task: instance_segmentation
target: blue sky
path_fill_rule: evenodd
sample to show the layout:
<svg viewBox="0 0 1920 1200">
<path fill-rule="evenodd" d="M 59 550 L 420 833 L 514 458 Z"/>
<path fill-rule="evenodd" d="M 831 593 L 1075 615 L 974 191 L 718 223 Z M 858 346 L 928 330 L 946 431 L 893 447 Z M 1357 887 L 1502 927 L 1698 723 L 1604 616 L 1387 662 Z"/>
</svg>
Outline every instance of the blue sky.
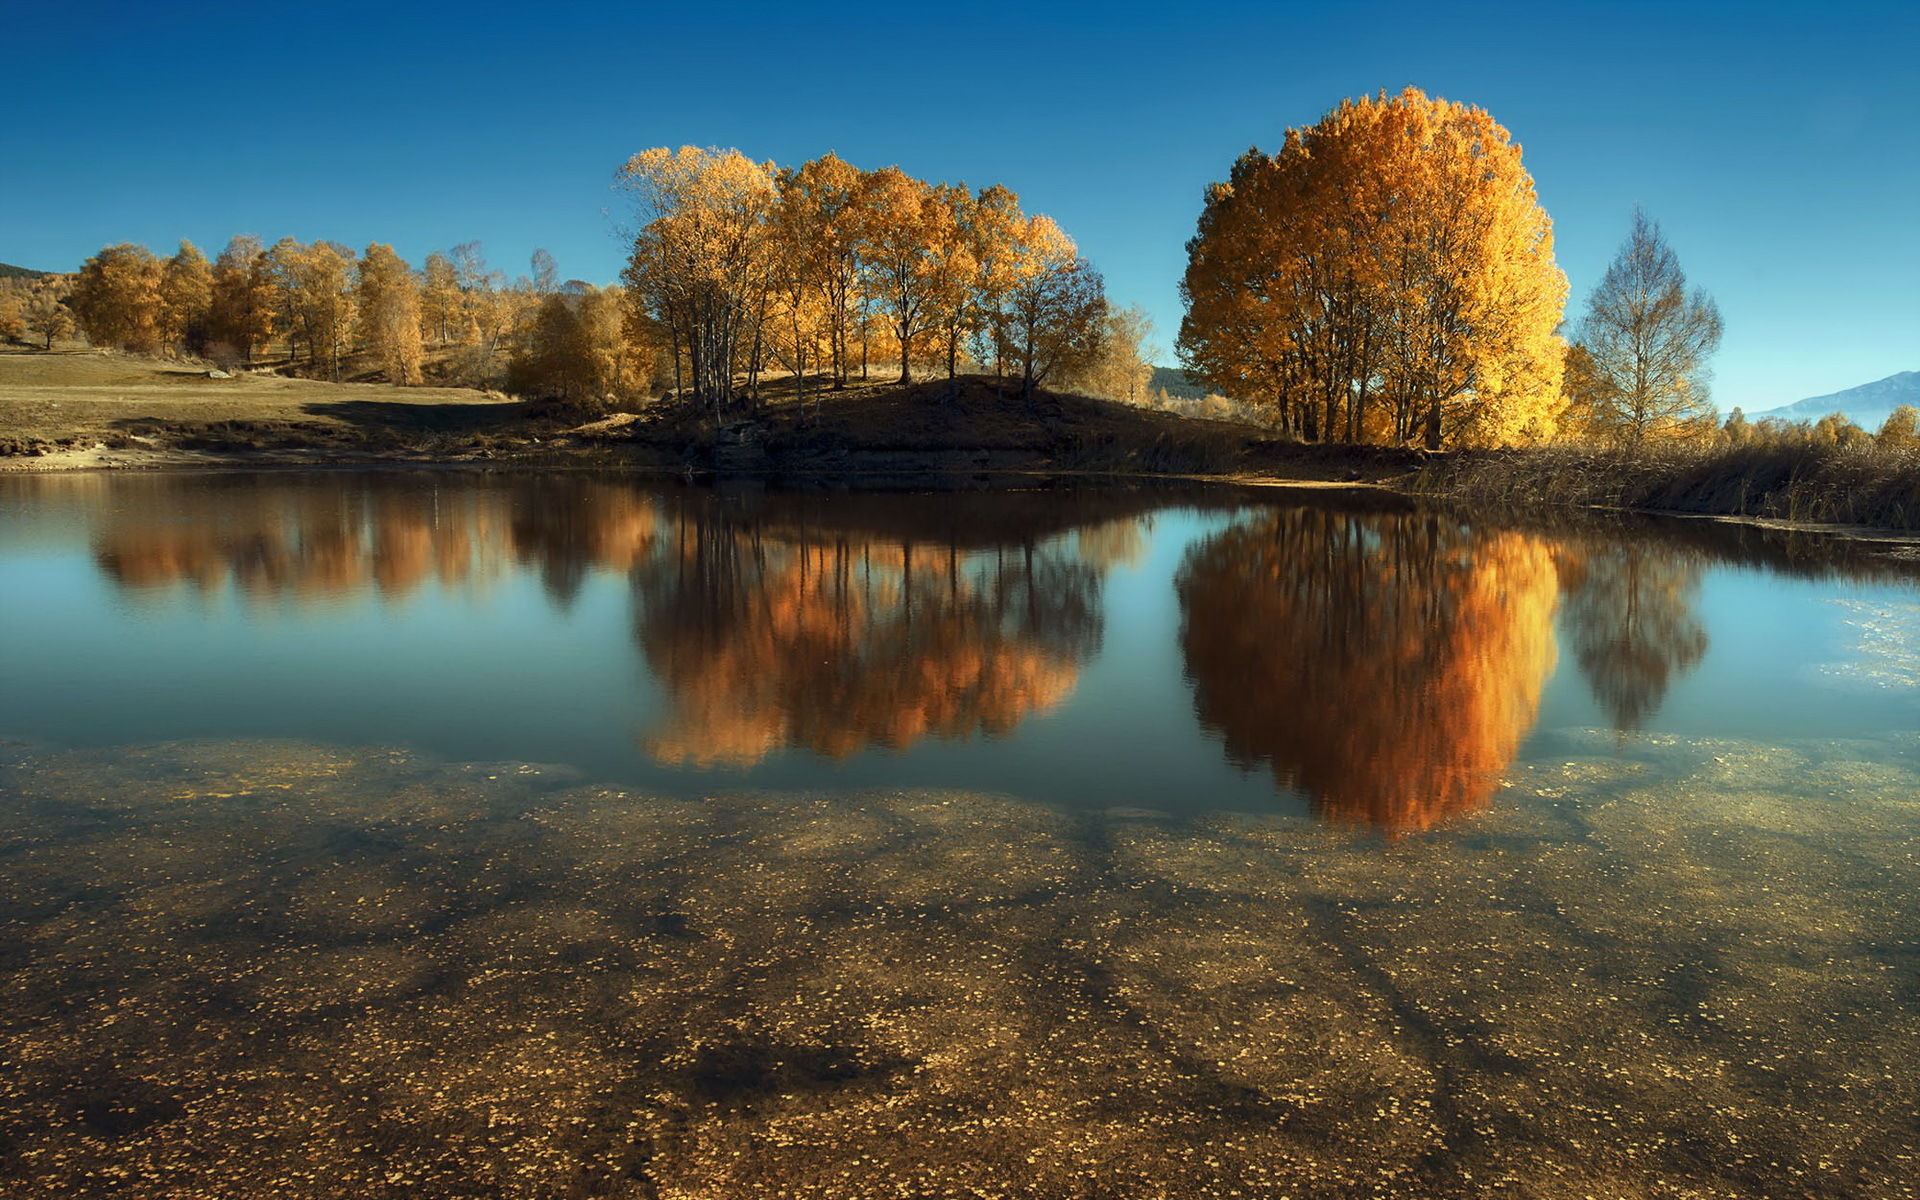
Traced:
<svg viewBox="0 0 1920 1200">
<path fill-rule="evenodd" d="M 1408 85 L 1487 108 L 1519 141 L 1555 228 L 1576 317 L 1641 202 L 1662 224 L 1691 280 L 1715 295 L 1728 328 L 1716 365 L 1716 400 L 1755 411 L 1920 367 L 1920 11 L 1913 3 L 1581 5 L 967 5 L 938 10 L 846 4 L 448 6 L 135 4 L 72 0 L 9 12 L 4 52 L 15 113 L 0 156 L 0 262 L 69 270 L 105 243 L 136 240 L 164 252 L 185 236 L 213 254 L 233 232 L 393 244 L 408 259 L 479 238 L 495 266 L 520 274 L 536 246 L 552 250 L 564 277 L 610 282 L 622 259 L 611 174 L 630 153 L 655 145 L 715 144 L 791 165 L 831 149 L 863 167 L 897 164 L 920 177 L 1012 186 L 1028 209 L 1054 215 L 1105 273 L 1114 300 L 1148 307 L 1170 354 L 1180 315 L 1176 288 L 1203 191 L 1247 146 L 1277 147 L 1286 127 L 1310 123 L 1345 96 Z"/>
</svg>

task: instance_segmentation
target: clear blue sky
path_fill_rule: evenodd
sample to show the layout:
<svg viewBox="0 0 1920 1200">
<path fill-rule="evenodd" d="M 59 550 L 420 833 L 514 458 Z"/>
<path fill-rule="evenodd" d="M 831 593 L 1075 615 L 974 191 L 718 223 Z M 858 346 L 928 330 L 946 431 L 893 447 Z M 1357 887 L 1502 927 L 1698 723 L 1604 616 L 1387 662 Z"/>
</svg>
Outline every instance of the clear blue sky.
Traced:
<svg viewBox="0 0 1920 1200">
<path fill-rule="evenodd" d="M 165 253 L 183 236 L 214 254 L 233 232 L 393 245 L 417 265 L 429 251 L 479 238 L 495 266 L 520 274 L 536 246 L 552 250 L 564 277 L 611 282 L 622 260 L 611 174 L 629 154 L 652 145 L 715 144 L 791 165 L 830 149 L 866 168 L 895 163 L 921 177 L 1012 186 L 1028 209 L 1054 215 L 1105 273 L 1114 300 L 1148 307 L 1169 354 L 1180 316 L 1176 287 L 1204 189 L 1250 144 L 1269 149 L 1348 95 L 1409 85 L 1488 108 L 1519 140 L 1555 228 L 1577 315 L 1641 202 L 1662 224 L 1688 275 L 1720 302 L 1728 332 L 1716 365 L 1716 400 L 1754 411 L 1920 367 L 1920 4 L 1154 5 L 877 6 L 731 3 L 410 6 L 402 2 L 286 6 L 74 1 L 8 7 L 1 44 L 13 117 L 0 151 L 0 262 L 70 270 L 105 243 L 135 240 Z"/>
</svg>

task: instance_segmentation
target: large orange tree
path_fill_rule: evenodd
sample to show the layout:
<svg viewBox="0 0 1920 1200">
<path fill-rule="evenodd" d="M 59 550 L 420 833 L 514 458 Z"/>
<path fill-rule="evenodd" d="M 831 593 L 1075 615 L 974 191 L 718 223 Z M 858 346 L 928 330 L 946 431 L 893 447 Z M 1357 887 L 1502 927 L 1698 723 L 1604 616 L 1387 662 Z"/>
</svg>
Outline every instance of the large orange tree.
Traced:
<svg viewBox="0 0 1920 1200">
<path fill-rule="evenodd" d="M 1442 446 L 1511 444 L 1550 436 L 1558 412 L 1564 344 L 1556 334 L 1566 299 L 1566 277 L 1554 261 L 1551 222 L 1540 206 L 1518 147 L 1486 111 L 1410 90 L 1344 102 L 1311 128 L 1289 130 L 1277 154 L 1250 150 L 1235 163 L 1228 181 L 1210 186 L 1181 289 L 1188 308 L 1178 337 L 1181 356 L 1191 374 L 1225 394 L 1272 405 L 1284 426 L 1305 438 Z"/>
</svg>

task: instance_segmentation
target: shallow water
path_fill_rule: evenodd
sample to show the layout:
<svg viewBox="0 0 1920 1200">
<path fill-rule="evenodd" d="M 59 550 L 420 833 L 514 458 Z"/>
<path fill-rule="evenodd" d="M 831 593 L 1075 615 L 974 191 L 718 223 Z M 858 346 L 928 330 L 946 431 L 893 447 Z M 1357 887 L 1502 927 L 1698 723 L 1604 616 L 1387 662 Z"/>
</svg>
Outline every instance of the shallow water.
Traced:
<svg viewBox="0 0 1920 1200">
<path fill-rule="evenodd" d="M 286 476 L 5 481 L 0 566 L 12 634 L 0 689 L 0 1053 L 0 1195 L 110 1195 L 1909 1196 L 1920 1146 L 1920 747 L 1912 585 L 1873 563 L 1826 560 L 1811 543 L 1538 531 L 1429 513 L 1126 492 L 879 497 L 650 490 L 609 480 Z"/>
</svg>

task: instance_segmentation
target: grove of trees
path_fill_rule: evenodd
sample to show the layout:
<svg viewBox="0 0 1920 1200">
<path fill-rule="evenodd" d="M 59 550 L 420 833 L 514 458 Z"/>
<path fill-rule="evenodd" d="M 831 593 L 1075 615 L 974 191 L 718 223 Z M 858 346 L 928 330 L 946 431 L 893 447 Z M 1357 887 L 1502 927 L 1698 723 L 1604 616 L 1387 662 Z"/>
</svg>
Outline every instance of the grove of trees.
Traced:
<svg viewBox="0 0 1920 1200">
<path fill-rule="evenodd" d="M 1001 374 L 1017 373 L 1024 393 L 1096 361 L 1110 325 L 1101 277 L 1051 219 L 1022 213 L 1015 194 L 999 185 L 980 190 L 919 180 L 894 167 L 864 172 L 830 153 L 793 169 L 755 162 L 738 152 L 685 146 L 647 150 L 631 158 L 619 173 L 639 221 L 625 273 L 631 332 L 656 337 L 670 357 L 676 393 L 722 412 L 741 389 L 755 397 L 762 373 L 772 367 L 790 374 L 797 399 L 817 373 L 831 390 L 844 388 L 853 374 L 855 341 L 863 378 L 878 358 L 897 365 L 899 382 L 908 382 L 915 365 L 939 367 L 954 378 L 963 352 Z"/>
<path fill-rule="evenodd" d="M 583 402 L 640 397 L 651 384 L 653 357 L 647 347 L 629 344 L 621 289 L 560 282 L 552 256 L 542 249 L 532 256 L 532 275 L 508 283 L 501 272 L 489 268 L 478 241 L 429 255 L 423 269 L 415 269 L 388 244 L 374 242 L 359 253 L 337 242 L 283 238 L 268 247 L 248 233 L 234 237 L 212 262 L 186 240 L 173 257 L 162 259 L 143 246 L 124 243 L 103 248 L 73 277 L 47 276 L 16 300 L 17 286 L 0 295 L 0 337 L 53 339 L 79 333 L 93 344 L 147 355 L 202 356 L 233 365 L 252 364 L 274 346 L 287 364 L 336 381 L 349 375 L 375 373 L 400 386 L 426 382 L 427 349 L 441 349 L 441 379 L 489 387 L 509 378 L 529 393 Z"/>
</svg>

